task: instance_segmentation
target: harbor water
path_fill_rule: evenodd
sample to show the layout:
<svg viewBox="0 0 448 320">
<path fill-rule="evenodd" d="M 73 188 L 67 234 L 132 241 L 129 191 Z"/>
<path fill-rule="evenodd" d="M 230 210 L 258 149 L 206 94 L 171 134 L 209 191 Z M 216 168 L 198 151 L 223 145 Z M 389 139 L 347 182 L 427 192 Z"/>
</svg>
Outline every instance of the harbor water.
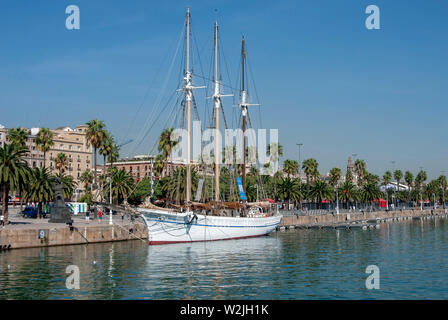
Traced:
<svg viewBox="0 0 448 320">
<path fill-rule="evenodd" d="M 13 250 L 0 252 L 0 299 L 295 299 L 448 299 L 448 218 L 434 217 L 423 220 L 411 220 L 382 223 L 379 229 L 357 230 L 289 230 L 276 232 L 264 237 L 248 239 L 158 246 L 150 246 L 139 240 L 123 242 Z M 379 289 L 366 289 L 366 280 L 370 273 L 366 273 L 366 268 L 373 264 L 379 268 Z M 67 269 L 72 264 L 79 268 L 79 289 L 68 289 L 66 285 Z"/>
</svg>

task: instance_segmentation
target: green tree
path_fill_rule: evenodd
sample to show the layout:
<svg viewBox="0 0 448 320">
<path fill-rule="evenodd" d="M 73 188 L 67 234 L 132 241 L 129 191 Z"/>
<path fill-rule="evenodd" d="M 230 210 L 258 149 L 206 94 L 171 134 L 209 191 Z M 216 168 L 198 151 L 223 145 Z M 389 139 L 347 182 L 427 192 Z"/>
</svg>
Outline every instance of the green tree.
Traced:
<svg viewBox="0 0 448 320">
<path fill-rule="evenodd" d="M 372 205 L 375 200 L 380 198 L 381 196 L 381 192 L 377 184 L 371 182 L 367 182 L 362 186 L 361 193 L 360 192 L 361 196 L 362 201 L 363 201 L 370 204 L 370 209 L 372 209 Z"/>
<path fill-rule="evenodd" d="M 310 158 L 303 161 L 303 167 L 307 182 L 307 194 L 309 194 L 310 190 L 310 183 L 316 180 L 319 176 L 318 167 L 318 163 L 314 158 Z"/>
<path fill-rule="evenodd" d="M 116 200 L 116 204 L 118 204 L 129 197 L 133 191 L 135 186 L 134 181 L 132 177 L 128 172 L 123 169 L 117 170 L 119 169 L 113 168 L 111 173 L 112 179 L 112 198 Z M 110 184 L 106 184 L 105 190 L 105 194 L 110 194 Z"/>
<path fill-rule="evenodd" d="M 50 129 L 46 128 L 41 128 L 38 133 L 35 139 L 35 143 L 37 148 L 42 152 L 44 153 L 44 167 L 47 167 L 45 166 L 46 160 L 46 153 L 53 147 L 54 143 L 53 139 L 54 135 L 52 131 Z"/>
<path fill-rule="evenodd" d="M 337 186 L 339 181 L 341 178 L 342 172 L 340 168 L 336 167 L 330 170 L 329 177 L 329 184 L 334 187 L 336 187 Z"/>
<path fill-rule="evenodd" d="M 105 126 L 104 122 L 96 119 L 90 121 L 86 123 L 88 127 L 86 131 L 87 147 L 92 146 L 94 150 L 94 185 L 96 189 L 98 187 L 97 182 L 97 151 L 101 146 L 104 140 L 106 135 Z"/>
<path fill-rule="evenodd" d="M 114 142 L 113 138 L 108 131 L 104 130 L 104 135 L 103 139 L 99 148 L 99 152 L 103 157 L 103 175 L 107 175 L 106 164 L 106 159 L 109 157 L 113 150 L 113 146 Z"/>
<path fill-rule="evenodd" d="M 400 189 L 399 187 L 402 177 L 403 179 L 403 174 L 401 170 L 395 170 L 394 173 L 394 177 L 396 181 L 397 185 L 397 191 L 401 190 Z"/>
<path fill-rule="evenodd" d="M 283 150 L 283 146 L 279 143 L 272 143 L 267 147 L 267 151 L 266 153 L 270 158 L 270 164 L 271 162 L 275 163 L 279 163 L 279 159 L 284 155 Z M 276 173 L 279 173 L 277 172 L 272 172 L 273 176 L 274 197 L 275 201 L 279 200 L 278 199 L 277 188 L 277 182 L 280 175 Z"/>
<path fill-rule="evenodd" d="M 30 171 L 26 162 L 23 158 L 28 151 L 28 149 L 15 144 L 0 146 L 0 190 L 2 193 L 2 214 L 4 218 L 4 223 L 8 225 L 8 196 L 10 191 L 22 191 L 29 180 Z"/>
<path fill-rule="evenodd" d="M 171 138 L 172 133 L 173 135 L 174 129 L 175 128 L 166 128 L 161 134 L 159 138 L 158 149 L 158 151 L 162 153 L 165 159 L 165 172 L 168 172 L 168 164 L 172 152 L 179 142 Z"/>
<path fill-rule="evenodd" d="M 59 153 L 58 153 L 54 161 L 55 161 L 55 166 L 57 170 L 58 170 L 60 174 L 63 174 L 66 170 L 69 164 L 68 158 L 65 153 L 61 152 Z"/>
<path fill-rule="evenodd" d="M 53 193 L 52 184 L 54 181 L 47 168 L 42 167 L 40 168 L 34 168 L 31 172 L 29 185 L 25 192 L 25 198 L 31 201 L 38 203 L 38 218 L 40 219 L 42 216 L 42 212 L 43 204 L 52 201 L 53 197 Z"/>
<path fill-rule="evenodd" d="M 173 175 L 168 179 L 163 180 L 164 182 L 162 186 L 162 190 L 166 195 L 167 198 L 172 202 L 180 203 L 185 200 L 186 186 L 186 171 L 187 173 L 186 167 L 182 166 L 175 169 Z M 192 184 L 192 194 L 195 194 L 198 184 L 199 178 L 196 170 L 192 170 L 191 174 Z"/>
<path fill-rule="evenodd" d="M 339 189 L 338 194 L 339 192 L 339 197 L 341 200 L 346 202 L 346 207 L 348 210 L 349 206 L 349 203 L 355 201 L 356 199 L 357 194 L 356 187 L 351 180 L 346 180 Z"/>
<path fill-rule="evenodd" d="M 304 197 L 304 195 L 302 191 L 301 184 L 299 179 L 284 178 L 282 177 L 279 181 L 278 187 L 279 195 L 280 199 L 289 201 L 291 200 L 297 203 L 297 202 L 301 202 Z M 289 207 L 288 205 L 288 209 L 289 211 Z"/>
<path fill-rule="evenodd" d="M 28 130 L 25 130 L 21 128 L 13 128 L 8 130 L 8 140 L 12 143 L 14 143 L 23 147 L 26 147 L 26 143 L 28 136 Z"/>
<path fill-rule="evenodd" d="M 287 175 L 287 176 L 289 179 L 291 175 L 293 175 L 297 174 L 299 169 L 299 165 L 297 161 L 288 159 L 284 162 L 283 170 Z"/>
<path fill-rule="evenodd" d="M 361 186 L 364 181 L 367 171 L 367 166 L 365 161 L 360 159 L 357 159 L 355 162 L 355 170 L 358 177 L 358 178 L 357 182 L 359 187 Z"/>
<path fill-rule="evenodd" d="M 447 179 L 445 175 L 441 175 L 438 179 L 439 185 L 440 186 L 439 193 L 440 201 L 442 201 L 444 210 L 445 208 L 445 196 L 447 188 Z"/>
<path fill-rule="evenodd" d="M 333 200 L 334 196 L 334 191 L 325 181 L 318 179 L 312 184 L 309 196 L 310 198 L 311 199 L 316 201 L 319 205 L 319 209 L 323 208 L 322 207 L 322 200 Z"/>
<path fill-rule="evenodd" d="M 408 196 L 407 201 L 410 201 L 411 189 L 412 184 L 414 180 L 414 176 L 413 175 L 410 171 L 406 171 L 405 174 L 405 180 L 408 186 Z"/>
<path fill-rule="evenodd" d="M 92 184 L 94 180 L 93 172 L 89 170 L 87 170 L 83 172 L 80 177 L 80 180 L 84 185 L 85 192 L 87 192 L 91 190 L 89 190 L 90 184 Z"/>
</svg>

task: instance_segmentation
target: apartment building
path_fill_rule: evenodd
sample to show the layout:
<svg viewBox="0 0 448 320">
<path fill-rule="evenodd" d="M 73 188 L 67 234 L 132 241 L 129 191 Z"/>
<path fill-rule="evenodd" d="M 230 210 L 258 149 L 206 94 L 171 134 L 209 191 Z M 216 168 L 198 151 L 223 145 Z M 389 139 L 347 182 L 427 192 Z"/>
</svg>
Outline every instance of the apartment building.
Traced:
<svg viewBox="0 0 448 320">
<path fill-rule="evenodd" d="M 83 171 L 93 169 L 92 158 L 92 147 L 88 147 L 86 135 L 87 125 L 80 125 L 73 129 L 70 127 L 60 127 L 53 130 L 53 146 L 46 154 L 46 159 L 44 159 L 44 153 L 39 150 L 35 143 L 35 139 L 40 129 L 36 128 L 26 129 L 29 133 L 26 145 L 29 151 L 25 156 L 24 159 L 31 168 L 42 167 L 45 165 L 52 173 L 57 173 L 55 162 L 56 157 L 60 153 L 65 153 L 68 159 L 68 167 L 65 174 L 72 176 L 77 183 Z M 0 145 L 2 146 L 8 142 L 7 128 L 0 126 Z"/>
</svg>

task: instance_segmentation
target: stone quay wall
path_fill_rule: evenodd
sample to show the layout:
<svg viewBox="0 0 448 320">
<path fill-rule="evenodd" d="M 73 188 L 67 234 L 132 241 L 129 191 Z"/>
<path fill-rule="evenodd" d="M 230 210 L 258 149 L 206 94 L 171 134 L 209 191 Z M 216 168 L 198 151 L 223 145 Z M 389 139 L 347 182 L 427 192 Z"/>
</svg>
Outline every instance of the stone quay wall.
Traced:
<svg viewBox="0 0 448 320">
<path fill-rule="evenodd" d="M 0 229 L 0 245 L 2 250 L 10 249 L 55 246 L 85 244 L 117 241 L 134 240 L 142 240 L 147 239 L 147 227 L 142 223 L 131 223 L 127 224 L 122 224 L 86 226 L 78 227 L 74 226 L 72 230 L 69 226 L 62 227 L 40 226 L 37 228 L 22 228 Z"/>
<path fill-rule="evenodd" d="M 425 216 L 445 214 L 445 209 L 431 209 L 421 210 L 417 209 L 415 210 L 404 210 L 388 211 L 358 212 L 334 214 L 329 213 L 329 214 L 305 216 L 297 216 L 295 215 L 283 217 L 279 227 L 299 226 L 314 225 L 332 225 L 345 223 L 379 219 L 389 219 L 409 217 L 420 217 Z"/>
</svg>

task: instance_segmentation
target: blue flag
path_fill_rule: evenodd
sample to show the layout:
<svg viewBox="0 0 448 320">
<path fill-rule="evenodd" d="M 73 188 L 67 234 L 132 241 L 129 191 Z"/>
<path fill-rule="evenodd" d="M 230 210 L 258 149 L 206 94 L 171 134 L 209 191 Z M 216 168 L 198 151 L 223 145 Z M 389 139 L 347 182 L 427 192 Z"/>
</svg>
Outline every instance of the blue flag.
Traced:
<svg viewBox="0 0 448 320">
<path fill-rule="evenodd" d="M 246 196 L 244 192 L 244 187 L 243 189 L 242 181 L 240 177 L 237 177 L 237 182 L 241 200 L 246 201 Z"/>
</svg>

